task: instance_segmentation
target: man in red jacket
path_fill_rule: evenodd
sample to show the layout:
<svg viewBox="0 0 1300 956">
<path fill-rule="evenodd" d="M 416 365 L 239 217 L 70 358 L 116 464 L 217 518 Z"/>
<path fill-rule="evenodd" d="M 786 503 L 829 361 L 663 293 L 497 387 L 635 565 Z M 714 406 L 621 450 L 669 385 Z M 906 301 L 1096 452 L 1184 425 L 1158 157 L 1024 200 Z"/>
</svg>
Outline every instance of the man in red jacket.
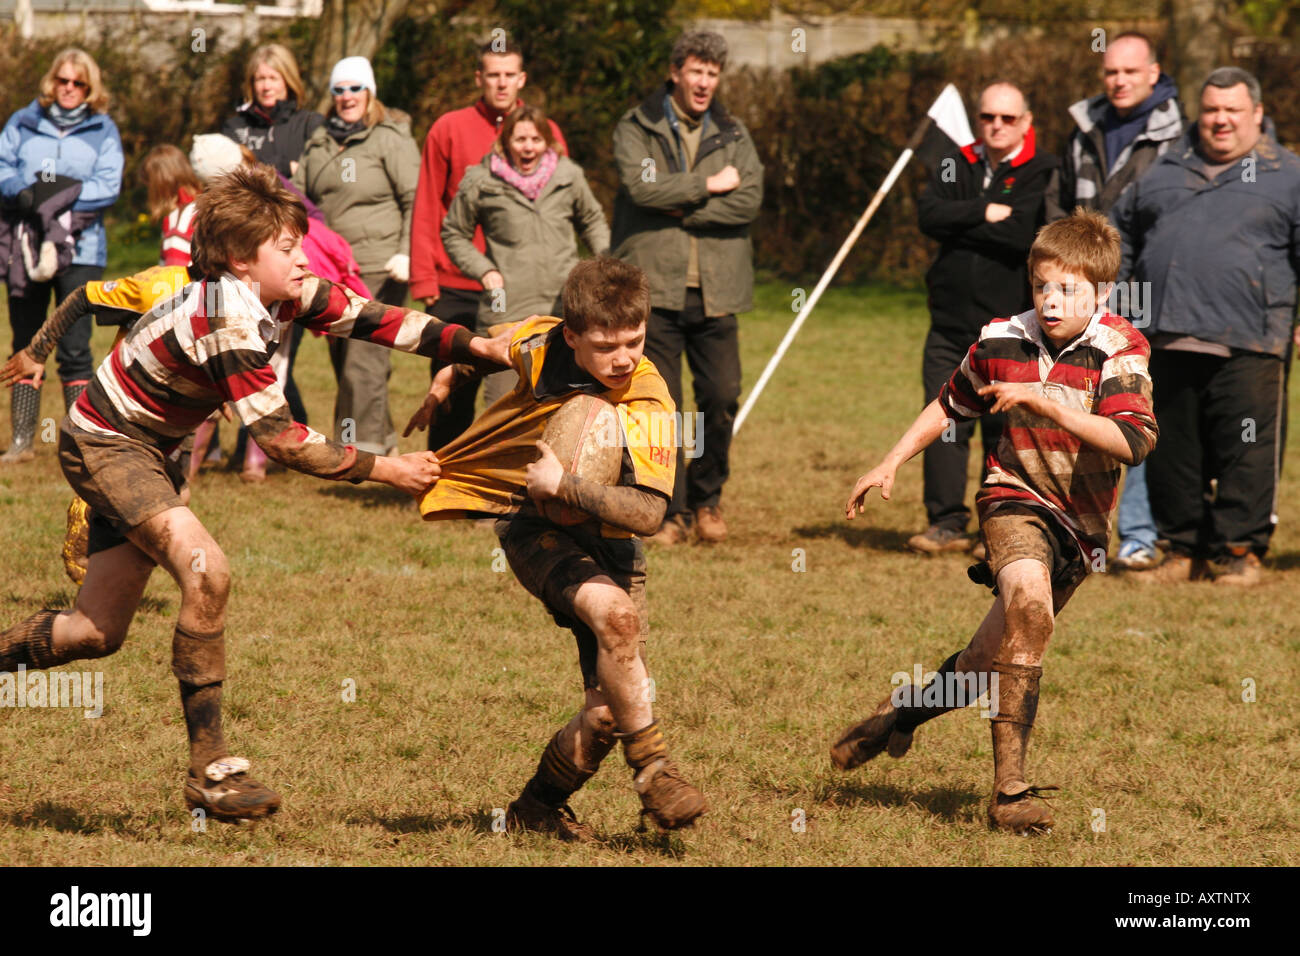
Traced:
<svg viewBox="0 0 1300 956">
<path fill-rule="evenodd" d="M 442 223 L 467 167 L 477 165 L 492 147 L 505 116 L 523 102 L 519 95 L 527 80 L 522 54 L 511 44 L 493 39 L 480 49 L 480 68 L 475 71 L 475 82 L 482 95 L 473 105 L 443 114 L 434 123 L 424 144 L 411 230 L 411 297 L 423 302 L 427 311 L 443 321 L 474 328 L 482 287 L 478 277 L 465 276 L 448 258 L 441 240 Z M 473 419 L 477 387 L 466 386 L 452 395 L 451 410 L 429 430 L 429 448 L 434 451 L 461 434 Z M 560 153 L 567 155 L 567 146 L 556 123 L 549 122 Z M 475 229 L 474 246 L 482 253 L 486 247 L 481 229 Z M 435 361 L 431 372 L 436 373 L 439 365 Z"/>
</svg>

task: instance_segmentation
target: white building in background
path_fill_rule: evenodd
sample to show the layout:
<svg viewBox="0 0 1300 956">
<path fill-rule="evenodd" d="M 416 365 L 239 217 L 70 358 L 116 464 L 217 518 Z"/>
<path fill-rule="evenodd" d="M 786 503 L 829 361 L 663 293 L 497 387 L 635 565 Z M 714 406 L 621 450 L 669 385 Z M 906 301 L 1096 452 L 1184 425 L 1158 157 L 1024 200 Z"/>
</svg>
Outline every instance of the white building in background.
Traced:
<svg viewBox="0 0 1300 956">
<path fill-rule="evenodd" d="M 80 32 L 93 33 L 103 25 L 126 18 L 169 22 L 198 19 L 227 27 L 238 24 L 231 32 L 241 34 L 249 30 L 255 32 L 265 21 L 278 22 L 303 17 L 320 17 L 324 0 L 280 0 L 252 5 L 204 0 L 0 0 L 0 21 L 15 20 L 22 38 Z"/>
</svg>

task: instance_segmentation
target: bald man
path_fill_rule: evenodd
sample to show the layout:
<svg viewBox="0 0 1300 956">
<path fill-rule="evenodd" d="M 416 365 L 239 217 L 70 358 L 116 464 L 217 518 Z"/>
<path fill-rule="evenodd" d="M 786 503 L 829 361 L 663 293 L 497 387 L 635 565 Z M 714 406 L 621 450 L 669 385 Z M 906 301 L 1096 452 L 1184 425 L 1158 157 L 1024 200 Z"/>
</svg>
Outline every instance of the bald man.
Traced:
<svg viewBox="0 0 1300 956">
<path fill-rule="evenodd" d="M 993 83 L 982 92 L 979 102 L 977 143 L 947 155 L 936 167 L 918 202 L 920 230 L 942 244 L 926 279 L 932 324 L 924 346 L 923 379 L 926 405 L 935 399 L 990 319 L 1018 314 L 1032 308 L 1026 264 L 1027 253 L 1044 218 L 1044 196 L 1058 159 L 1037 149 L 1030 108 L 1021 90 L 1009 83 Z M 974 542 L 967 535 L 970 512 L 966 502 L 966 478 L 973 422 L 954 423 L 924 453 L 924 500 L 928 529 L 909 538 L 908 548 L 923 553 L 970 550 Z M 994 449 L 1001 433 L 1001 415 L 980 418 L 981 437 L 986 452 Z"/>
</svg>

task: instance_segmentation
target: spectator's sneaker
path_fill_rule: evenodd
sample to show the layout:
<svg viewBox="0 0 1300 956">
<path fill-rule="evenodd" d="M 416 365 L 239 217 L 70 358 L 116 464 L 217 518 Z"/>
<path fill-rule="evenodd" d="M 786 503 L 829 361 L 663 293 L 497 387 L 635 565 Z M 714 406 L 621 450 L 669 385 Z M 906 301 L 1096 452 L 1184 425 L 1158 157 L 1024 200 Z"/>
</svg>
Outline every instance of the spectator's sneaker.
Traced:
<svg viewBox="0 0 1300 956">
<path fill-rule="evenodd" d="M 714 506 L 707 506 L 695 509 L 695 525 L 699 541 L 706 543 L 719 543 L 727 538 L 727 527 L 718 507 Z"/>
<path fill-rule="evenodd" d="M 557 808 L 549 807 L 532 796 L 526 791 L 508 806 L 506 817 L 506 832 L 532 831 L 551 834 L 565 842 L 589 842 L 596 838 L 595 832 L 588 825 L 580 823 L 571 809 L 567 804 Z"/>
<path fill-rule="evenodd" d="M 201 781 L 190 771 L 184 789 L 185 800 L 190 809 L 202 809 L 207 815 L 221 820 L 232 821 L 265 817 L 275 813 L 281 804 L 280 795 L 247 776 L 250 765 L 247 759 L 239 757 L 225 757 L 211 763 L 205 768 L 205 779 Z"/>
<path fill-rule="evenodd" d="M 1244 555 L 1230 557 L 1227 561 L 1217 564 L 1215 568 L 1214 583 L 1219 585 L 1243 587 L 1255 586 L 1262 581 L 1262 566 L 1259 557 L 1251 551 Z"/>
<path fill-rule="evenodd" d="M 674 830 L 693 825 L 694 821 L 708 809 L 704 796 L 684 779 L 671 760 L 662 757 L 638 773 L 634 779 L 634 786 L 643 803 L 642 818 L 649 814 L 661 830 Z"/>
<path fill-rule="evenodd" d="M 907 547 L 915 552 L 930 554 L 946 552 L 969 552 L 974 542 L 962 532 L 956 529 L 931 526 L 924 532 L 913 536 L 907 540 Z"/>
<path fill-rule="evenodd" d="M 1122 570 L 1131 571 L 1147 571 L 1158 567 L 1164 558 L 1157 549 L 1133 542 L 1129 542 L 1122 545 L 1119 553 L 1114 562 L 1114 566 Z"/>
<path fill-rule="evenodd" d="M 657 533 L 645 539 L 647 543 L 667 547 L 685 543 L 689 540 L 689 531 L 684 517 L 679 514 L 666 519 Z"/>
<path fill-rule="evenodd" d="M 1023 784 L 1013 785 L 1009 789 L 1017 789 L 1019 785 L 1026 788 L 1019 793 L 1007 794 L 995 789 L 988 811 L 988 821 L 991 829 L 1004 830 L 1020 835 L 1049 834 L 1054 824 L 1054 818 L 1043 791 L 1058 790 L 1057 786 L 1034 786 Z"/>
</svg>

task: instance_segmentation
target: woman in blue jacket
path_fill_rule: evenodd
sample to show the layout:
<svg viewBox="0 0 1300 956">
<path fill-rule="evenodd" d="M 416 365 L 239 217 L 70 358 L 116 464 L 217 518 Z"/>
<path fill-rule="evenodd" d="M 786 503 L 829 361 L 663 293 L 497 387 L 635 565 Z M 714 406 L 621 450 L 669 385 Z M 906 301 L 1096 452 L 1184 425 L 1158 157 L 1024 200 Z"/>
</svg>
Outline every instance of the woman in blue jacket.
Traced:
<svg viewBox="0 0 1300 956">
<path fill-rule="evenodd" d="M 13 352 L 24 347 L 43 323 L 53 292 L 56 305 L 87 281 L 101 279 L 106 262 L 106 238 L 101 213 L 119 197 L 123 168 L 123 154 L 118 129 L 106 112 L 109 97 L 95 60 L 81 49 L 62 50 L 40 82 L 38 98 L 9 118 L 0 136 L 0 186 L 9 251 L 4 278 L 8 284 L 8 305 L 13 334 Z M 63 336 L 56 356 L 65 406 L 69 407 L 88 383 L 94 368 L 90 348 L 91 322 L 88 314 Z M 13 389 L 13 441 L 0 462 L 30 461 L 39 409 L 40 379 L 18 382 Z M 32 253 L 24 255 L 23 247 L 29 242 Z"/>
</svg>

